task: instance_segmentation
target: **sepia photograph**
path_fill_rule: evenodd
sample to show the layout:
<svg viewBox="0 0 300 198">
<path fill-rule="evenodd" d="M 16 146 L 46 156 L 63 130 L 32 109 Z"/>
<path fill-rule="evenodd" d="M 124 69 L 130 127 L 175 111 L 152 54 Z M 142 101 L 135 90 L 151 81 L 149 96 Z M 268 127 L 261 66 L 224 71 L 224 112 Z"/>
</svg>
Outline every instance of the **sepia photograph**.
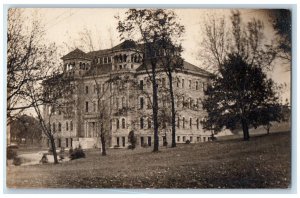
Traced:
<svg viewBox="0 0 300 198">
<path fill-rule="evenodd" d="M 31 8 L 8 6 L 5 27 L 6 47 L 6 136 L 6 159 L 4 163 L 6 188 L 10 190 L 23 189 L 291 189 L 292 181 L 291 81 L 292 63 L 292 9 L 283 8 L 178 8 L 142 7 L 118 8 L 83 7 L 57 8 L 35 7 Z"/>
</svg>

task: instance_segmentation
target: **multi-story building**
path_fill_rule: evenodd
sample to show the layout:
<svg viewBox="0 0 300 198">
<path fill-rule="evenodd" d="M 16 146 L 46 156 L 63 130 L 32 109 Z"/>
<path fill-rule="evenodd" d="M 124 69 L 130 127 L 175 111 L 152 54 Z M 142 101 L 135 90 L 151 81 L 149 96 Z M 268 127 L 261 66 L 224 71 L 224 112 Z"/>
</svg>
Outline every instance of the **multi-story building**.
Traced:
<svg viewBox="0 0 300 198">
<path fill-rule="evenodd" d="M 136 49 L 130 41 L 126 41 L 110 49 L 95 51 L 86 53 L 78 49 L 75 50 L 62 57 L 64 69 L 63 70 L 64 75 L 74 77 L 74 87 L 73 94 L 71 98 L 73 102 L 71 113 L 66 114 L 58 110 L 51 118 L 51 129 L 55 131 L 56 145 L 59 147 L 75 147 L 80 144 L 83 148 L 100 147 L 100 127 L 105 128 L 106 134 L 107 145 L 111 147 L 117 146 L 125 148 L 128 144 L 128 133 L 133 130 L 137 138 L 137 145 L 153 145 L 152 100 L 152 85 L 149 73 L 142 61 L 145 55 L 138 53 Z M 204 70 L 187 62 L 183 62 L 183 67 L 173 72 L 173 84 L 175 97 L 176 115 L 176 139 L 177 143 L 184 143 L 188 140 L 192 143 L 208 141 L 211 135 L 211 132 L 203 130 L 200 122 L 203 118 L 205 114 L 201 106 L 201 100 L 204 96 L 203 91 L 208 83 L 210 74 Z M 158 68 L 157 77 L 158 84 L 159 112 L 159 140 L 161 145 L 165 142 L 171 143 L 170 110 L 169 92 L 167 91 L 168 85 L 168 79 L 166 74 L 162 68 Z M 45 106 L 44 113 L 45 118 L 48 116 L 49 106 Z"/>
</svg>

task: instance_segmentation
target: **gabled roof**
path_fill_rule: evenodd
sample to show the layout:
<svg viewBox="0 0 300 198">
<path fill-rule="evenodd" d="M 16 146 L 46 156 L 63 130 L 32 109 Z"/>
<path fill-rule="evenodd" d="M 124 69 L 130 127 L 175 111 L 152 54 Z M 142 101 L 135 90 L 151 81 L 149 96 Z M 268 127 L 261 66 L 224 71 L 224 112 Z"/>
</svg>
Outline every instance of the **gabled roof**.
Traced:
<svg viewBox="0 0 300 198">
<path fill-rule="evenodd" d="M 90 56 L 88 54 L 77 48 L 76 49 L 72 51 L 66 55 L 62 57 L 63 60 L 72 59 L 83 59 L 92 60 Z"/>
</svg>

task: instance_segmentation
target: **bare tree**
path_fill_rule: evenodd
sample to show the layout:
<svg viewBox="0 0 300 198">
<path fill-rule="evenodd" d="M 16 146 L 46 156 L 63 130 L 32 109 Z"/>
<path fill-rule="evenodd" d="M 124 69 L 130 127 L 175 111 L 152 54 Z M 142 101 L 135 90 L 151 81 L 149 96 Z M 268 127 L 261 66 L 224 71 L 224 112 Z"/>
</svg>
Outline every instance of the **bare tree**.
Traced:
<svg viewBox="0 0 300 198">
<path fill-rule="evenodd" d="M 200 57 L 204 58 L 206 62 L 206 66 L 210 71 L 214 73 L 218 73 L 220 67 L 224 62 L 228 54 L 235 53 L 244 58 L 249 64 L 254 65 L 258 65 L 266 71 L 272 69 L 272 63 L 276 56 L 276 51 L 272 45 L 265 42 L 264 25 L 262 21 L 258 19 L 253 18 L 246 24 L 242 22 L 241 15 L 239 11 L 236 10 L 232 12 L 230 19 L 231 21 L 231 25 L 225 23 L 225 19 L 223 18 L 216 19 L 212 17 L 213 19 L 205 24 L 204 38 L 202 42 Z"/>
<path fill-rule="evenodd" d="M 161 57 L 159 56 L 159 52 L 163 49 L 163 45 L 164 41 L 172 41 L 172 37 L 180 36 L 183 31 L 183 27 L 176 23 L 174 15 L 171 15 L 172 11 L 167 11 L 163 9 L 129 9 L 126 13 L 126 17 L 122 20 L 117 17 L 119 21 L 118 30 L 122 39 L 127 38 L 133 38 L 136 43 L 144 45 L 140 48 L 139 48 L 144 56 L 143 59 L 143 65 L 147 71 L 148 75 L 151 79 L 152 87 L 152 110 L 153 114 L 154 136 L 154 146 L 153 150 L 154 152 L 158 151 L 159 142 L 158 135 L 158 99 L 157 78 L 156 80 L 157 71 Z M 149 68 L 150 72 L 148 72 Z"/>
</svg>

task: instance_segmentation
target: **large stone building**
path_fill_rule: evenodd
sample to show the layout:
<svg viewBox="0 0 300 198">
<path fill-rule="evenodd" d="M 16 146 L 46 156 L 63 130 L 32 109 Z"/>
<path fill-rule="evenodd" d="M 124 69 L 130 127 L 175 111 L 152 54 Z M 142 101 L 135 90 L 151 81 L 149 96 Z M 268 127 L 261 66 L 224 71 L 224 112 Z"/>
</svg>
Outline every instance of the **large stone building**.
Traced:
<svg viewBox="0 0 300 198">
<path fill-rule="evenodd" d="M 101 124 L 106 132 L 107 146 L 112 147 L 127 147 L 128 143 L 128 133 L 133 130 L 137 138 L 137 145 L 143 146 L 147 145 L 149 146 L 153 145 L 153 130 L 151 102 L 152 84 L 151 84 L 148 71 L 142 61 L 145 55 L 137 52 L 136 48 L 130 41 L 126 41 L 110 49 L 95 51 L 87 53 L 77 49 L 62 57 L 64 67 L 63 72 L 65 76 L 70 76 L 74 77 L 74 88 L 72 97 L 68 99 L 73 101 L 71 108 L 71 113 L 65 113 L 59 110 L 51 117 L 51 130 L 55 130 L 56 145 L 59 147 L 75 147 L 80 145 L 84 148 L 101 147 L 100 140 L 99 128 Z M 204 96 L 203 91 L 208 83 L 210 74 L 204 70 L 185 61 L 182 68 L 176 70 L 173 74 L 174 78 L 173 87 L 174 87 L 176 111 L 176 139 L 177 143 L 184 143 L 188 140 L 192 143 L 208 141 L 211 135 L 211 132 L 203 130 L 200 122 L 203 118 L 205 114 L 201 107 L 201 100 Z M 171 143 L 171 129 L 169 121 L 170 113 L 170 108 L 169 95 L 167 90 L 168 86 L 168 79 L 162 68 L 159 68 L 157 74 L 158 83 L 159 109 L 159 140 L 161 145 L 165 142 Z M 49 106 L 45 106 L 44 111 L 44 116 L 49 117 Z"/>
</svg>

